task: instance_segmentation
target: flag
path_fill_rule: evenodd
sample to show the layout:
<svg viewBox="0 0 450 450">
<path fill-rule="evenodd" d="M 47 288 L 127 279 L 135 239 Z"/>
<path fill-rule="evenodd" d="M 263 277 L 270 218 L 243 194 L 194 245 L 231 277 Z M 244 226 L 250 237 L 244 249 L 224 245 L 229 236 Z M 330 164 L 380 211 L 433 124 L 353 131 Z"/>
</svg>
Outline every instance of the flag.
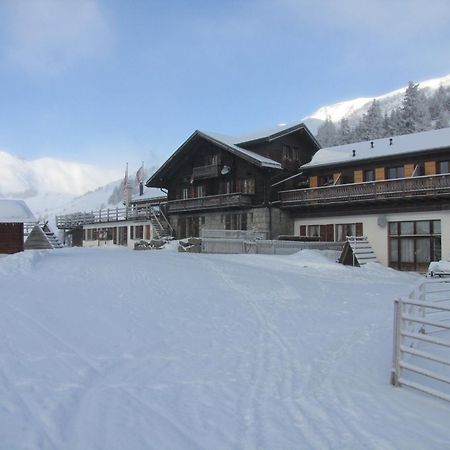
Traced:
<svg viewBox="0 0 450 450">
<path fill-rule="evenodd" d="M 122 185 L 123 193 L 123 200 L 125 204 L 128 204 L 129 196 L 129 192 L 128 194 L 129 189 L 128 170 L 128 163 L 126 163 L 126 169 L 125 174 Z"/>
<path fill-rule="evenodd" d="M 139 186 L 142 182 L 143 184 L 144 170 L 144 163 L 143 161 L 141 166 L 136 173 L 136 184 Z"/>
</svg>

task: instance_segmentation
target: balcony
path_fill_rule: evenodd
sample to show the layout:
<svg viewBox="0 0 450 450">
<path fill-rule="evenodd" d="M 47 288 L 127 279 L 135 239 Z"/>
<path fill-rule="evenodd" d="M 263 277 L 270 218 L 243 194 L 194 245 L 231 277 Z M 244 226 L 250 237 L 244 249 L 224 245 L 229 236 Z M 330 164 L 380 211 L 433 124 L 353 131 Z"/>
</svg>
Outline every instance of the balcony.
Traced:
<svg viewBox="0 0 450 450">
<path fill-rule="evenodd" d="M 232 194 L 227 194 L 185 199 L 169 201 L 167 204 L 168 213 L 175 213 L 192 211 L 207 210 L 226 208 L 234 208 L 247 207 L 251 206 L 251 195 L 239 193 L 230 193 Z"/>
<path fill-rule="evenodd" d="M 219 176 L 219 167 L 216 163 L 216 165 L 211 165 L 195 167 L 193 168 L 193 172 L 192 176 L 194 180 L 213 178 Z"/>
<path fill-rule="evenodd" d="M 450 195 L 450 174 L 440 175 L 425 176 L 349 184 L 320 187 L 316 188 L 300 189 L 280 192 L 280 198 L 281 206 L 285 208 L 293 208 L 326 205 L 333 205 L 344 203 L 370 202 L 405 199 L 442 197 Z"/>
</svg>

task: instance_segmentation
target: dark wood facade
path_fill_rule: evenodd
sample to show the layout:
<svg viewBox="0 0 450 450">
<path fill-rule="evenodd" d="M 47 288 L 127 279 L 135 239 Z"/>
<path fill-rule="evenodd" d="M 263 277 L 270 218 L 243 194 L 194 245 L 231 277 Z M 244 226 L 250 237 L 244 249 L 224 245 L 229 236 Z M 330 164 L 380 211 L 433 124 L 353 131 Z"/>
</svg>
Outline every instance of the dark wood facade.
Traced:
<svg viewBox="0 0 450 450">
<path fill-rule="evenodd" d="M 7 254 L 11 254 L 23 251 L 24 249 L 24 230 L 23 223 L 0 223 L 0 253 Z"/>
<path fill-rule="evenodd" d="M 201 215 L 205 213 L 216 214 L 231 212 L 238 214 L 256 208 L 270 208 L 273 201 L 277 200 L 279 187 L 274 185 L 278 181 L 295 173 L 302 163 L 308 162 L 320 147 L 306 128 L 302 125 L 283 133 L 250 140 L 242 143 L 235 144 L 198 131 L 189 138 L 147 182 L 147 187 L 159 187 L 167 190 L 167 201 L 166 210 L 169 216 L 180 215 L 185 216 L 176 236 L 180 238 L 186 233 L 193 234 L 198 233 L 205 220 Z M 227 218 L 221 220 L 224 227 L 238 223 L 240 227 L 247 226 L 247 219 Z M 265 231 L 270 230 L 271 224 L 267 222 Z"/>
</svg>

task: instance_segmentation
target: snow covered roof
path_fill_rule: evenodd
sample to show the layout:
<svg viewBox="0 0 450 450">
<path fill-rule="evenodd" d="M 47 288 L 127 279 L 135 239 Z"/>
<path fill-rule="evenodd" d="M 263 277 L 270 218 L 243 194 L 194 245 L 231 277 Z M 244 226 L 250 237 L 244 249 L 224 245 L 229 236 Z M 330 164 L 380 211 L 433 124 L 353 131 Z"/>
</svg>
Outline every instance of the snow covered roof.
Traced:
<svg viewBox="0 0 450 450">
<path fill-rule="evenodd" d="M 450 148 L 450 128 L 443 128 L 445 129 L 434 130 L 411 134 L 373 140 L 320 149 L 313 157 L 310 162 L 302 166 L 303 169 L 314 167 L 379 158 L 417 152 Z M 352 155 L 355 150 L 355 156 Z M 370 143 L 373 142 L 373 147 Z"/>
<path fill-rule="evenodd" d="M 31 211 L 23 200 L 0 199 L 0 223 L 15 223 L 36 222 L 36 219 Z"/>
<path fill-rule="evenodd" d="M 248 160 L 262 167 L 269 167 L 274 168 L 281 169 L 281 164 L 278 162 L 268 158 L 260 155 L 252 151 L 243 148 L 237 145 L 239 143 L 238 138 L 232 136 L 228 136 L 217 133 L 206 132 L 204 131 L 199 131 L 199 133 L 219 143 L 226 145 L 231 152 Z"/>
<path fill-rule="evenodd" d="M 131 198 L 131 202 L 144 201 L 150 200 L 156 198 L 162 197 L 163 195 L 160 189 L 156 188 L 149 188 L 145 186 L 144 185 L 144 190 L 143 195 L 139 195 L 139 193 L 134 194 Z"/>
<path fill-rule="evenodd" d="M 301 122 L 296 122 L 288 124 L 281 124 L 274 127 L 269 128 L 253 132 L 240 135 L 235 138 L 236 142 L 235 143 L 240 145 L 245 144 L 251 143 L 263 140 L 270 141 L 299 130 L 304 130 L 317 145 L 318 149 L 320 146 L 308 128 L 303 121 Z"/>
</svg>

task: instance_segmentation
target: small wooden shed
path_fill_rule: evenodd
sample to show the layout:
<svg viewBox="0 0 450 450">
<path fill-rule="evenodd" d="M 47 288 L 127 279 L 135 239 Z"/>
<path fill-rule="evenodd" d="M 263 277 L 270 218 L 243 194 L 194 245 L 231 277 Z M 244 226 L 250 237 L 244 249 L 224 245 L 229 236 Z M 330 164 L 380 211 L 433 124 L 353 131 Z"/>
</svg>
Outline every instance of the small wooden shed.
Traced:
<svg viewBox="0 0 450 450">
<path fill-rule="evenodd" d="M 4 253 L 9 254 L 19 252 L 24 250 L 24 223 L 36 222 L 36 219 L 24 201 L 18 200 L 0 199 L 0 254 Z"/>
</svg>

